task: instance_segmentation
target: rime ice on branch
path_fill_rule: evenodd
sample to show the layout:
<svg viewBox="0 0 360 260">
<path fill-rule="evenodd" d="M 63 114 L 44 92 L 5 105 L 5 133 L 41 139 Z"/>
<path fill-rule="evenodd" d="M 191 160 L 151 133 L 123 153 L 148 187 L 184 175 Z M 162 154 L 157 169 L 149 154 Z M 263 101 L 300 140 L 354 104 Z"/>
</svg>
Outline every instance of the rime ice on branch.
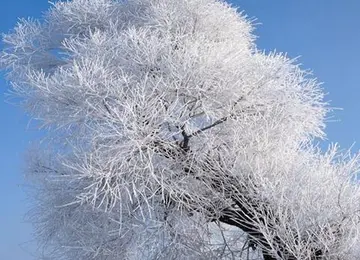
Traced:
<svg viewBox="0 0 360 260">
<path fill-rule="evenodd" d="M 266 259 L 334 259 L 351 260 L 360 258 L 359 237 L 360 192 L 356 176 L 359 170 L 359 157 L 338 154 L 335 147 L 324 154 L 313 147 L 314 138 L 323 138 L 324 119 L 327 109 L 319 83 L 283 54 L 261 52 L 255 47 L 251 22 L 226 3 L 213 0 L 74 0 L 54 3 L 41 22 L 34 20 L 21 20 L 12 32 L 3 37 L 6 46 L 1 55 L 1 67 L 7 70 L 12 89 L 27 112 L 47 130 L 47 137 L 37 153 L 31 152 L 28 170 L 29 180 L 34 188 L 32 194 L 34 209 L 30 213 L 43 253 L 52 259 L 138 260 L 143 259 Z"/>
</svg>

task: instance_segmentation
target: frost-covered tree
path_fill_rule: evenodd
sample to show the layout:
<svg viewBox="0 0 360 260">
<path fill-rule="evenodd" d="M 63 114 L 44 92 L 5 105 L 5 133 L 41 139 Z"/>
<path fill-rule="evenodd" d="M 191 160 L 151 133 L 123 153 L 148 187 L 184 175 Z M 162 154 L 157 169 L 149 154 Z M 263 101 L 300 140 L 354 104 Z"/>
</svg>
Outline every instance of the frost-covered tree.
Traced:
<svg viewBox="0 0 360 260">
<path fill-rule="evenodd" d="M 314 139 L 323 137 L 324 119 L 329 109 L 323 99 L 323 93 L 315 79 L 284 55 L 259 51 L 255 46 L 251 22 L 226 3 L 215 0 L 75 0 L 55 3 L 42 20 L 21 20 L 12 32 L 3 37 L 6 46 L 1 55 L 2 68 L 6 70 L 14 93 L 28 113 L 46 130 L 47 136 L 29 156 L 28 173 L 34 206 L 30 214 L 45 259 L 147 260 L 160 259 L 194 260 L 209 259 L 299 259 L 303 260 L 330 259 L 352 260 L 360 258 L 360 192 L 357 177 L 359 170 L 359 158 L 348 153 L 338 154 L 336 146 L 323 153 L 314 145 Z"/>
</svg>

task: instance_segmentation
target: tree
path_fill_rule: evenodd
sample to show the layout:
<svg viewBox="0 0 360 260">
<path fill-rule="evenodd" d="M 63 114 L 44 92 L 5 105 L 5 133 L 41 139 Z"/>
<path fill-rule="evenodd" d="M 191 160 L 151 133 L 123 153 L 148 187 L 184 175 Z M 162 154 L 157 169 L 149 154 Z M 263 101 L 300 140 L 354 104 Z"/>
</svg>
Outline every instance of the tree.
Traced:
<svg viewBox="0 0 360 260">
<path fill-rule="evenodd" d="M 357 175 L 359 171 L 359 158 L 348 153 L 338 153 L 336 145 L 323 154 L 315 145 L 316 138 L 323 138 L 324 119 L 329 109 L 323 98 L 323 92 L 316 80 L 283 54 L 265 53 L 255 47 L 251 21 L 224 2 L 213 0 L 75 0 L 55 3 L 41 22 L 36 20 L 21 20 L 12 32 L 2 37 L 6 45 L 0 59 L 3 69 L 7 70 L 13 91 L 27 112 L 46 130 L 47 136 L 29 156 L 28 173 L 34 208 L 30 213 L 44 256 L 54 259 L 99 259 L 104 260 L 133 259 L 336 259 L 348 260 L 360 258 L 360 193 Z"/>
</svg>

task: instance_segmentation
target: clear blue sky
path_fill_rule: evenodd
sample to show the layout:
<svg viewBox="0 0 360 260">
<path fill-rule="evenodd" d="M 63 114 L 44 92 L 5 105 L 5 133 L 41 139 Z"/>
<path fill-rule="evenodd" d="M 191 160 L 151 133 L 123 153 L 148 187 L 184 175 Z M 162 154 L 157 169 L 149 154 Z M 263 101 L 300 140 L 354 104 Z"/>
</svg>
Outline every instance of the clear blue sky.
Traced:
<svg viewBox="0 0 360 260">
<path fill-rule="evenodd" d="M 258 24 L 255 34 L 259 36 L 257 41 L 259 48 L 270 51 L 275 49 L 282 52 L 286 52 L 291 57 L 300 57 L 299 62 L 303 64 L 303 68 L 310 68 L 319 81 L 324 82 L 323 87 L 328 94 L 327 98 L 334 107 L 340 107 L 345 110 L 333 112 L 333 118 L 341 121 L 329 123 L 326 130 L 330 141 L 339 143 L 344 148 L 351 146 L 356 141 L 360 141 L 360 134 L 358 130 L 360 115 L 360 32 L 358 28 L 360 24 L 360 0 L 301 0 L 296 1 L 284 0 L 233 0 L 229 2 L 241 7 L 250 17 L 257 17 Z M 30 239 L 31 226 L 24 223 L 23 217 L 27 207 L 24 193 L 21 188 L 22 181 L 23 155 L 27 145 L 39 135 L 32 129 L 27 129 L 28 118 L 23 115 L 21 110 L 4 102 L 4 94 L 8 89 L 1 73 L 0 78 L 0 91 L 1 95 L 0 106 L 0 120 L 2 127 L 0 127 L 0 155 L 1 161 L 0 188 L 0 260 L 28 260 L 33 259 L 26 250 L 33 248 Z M 49 5 L 46 0 L 1 0 L 0 7 L 0 32 L 8 32 L 15 24 L 18 17 L 40 17 L 41 13 L 47 9 Z M 355 144 L 352 150 L 356 151 L 360 149 L 359 144 Z"/>
</svg>

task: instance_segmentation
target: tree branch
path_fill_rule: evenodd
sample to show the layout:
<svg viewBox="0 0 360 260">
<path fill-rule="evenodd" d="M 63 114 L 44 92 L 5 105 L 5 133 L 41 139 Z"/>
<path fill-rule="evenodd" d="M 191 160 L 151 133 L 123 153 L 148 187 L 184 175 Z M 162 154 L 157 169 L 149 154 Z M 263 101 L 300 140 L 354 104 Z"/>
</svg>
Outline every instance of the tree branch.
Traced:
<svg viewBox="0 0 360 260">
<path fill-rule="evenodd" d="M 224 122 L 228 119 L 229 116 L 225 116 L 227 117 L 224 117 L 216 121 L 212 124 L 196 131 L 188 136 L 190 138 L 194 136 L 196 136 L 201 133 L 208 129 L 212 128 Z"/>
</svg>

